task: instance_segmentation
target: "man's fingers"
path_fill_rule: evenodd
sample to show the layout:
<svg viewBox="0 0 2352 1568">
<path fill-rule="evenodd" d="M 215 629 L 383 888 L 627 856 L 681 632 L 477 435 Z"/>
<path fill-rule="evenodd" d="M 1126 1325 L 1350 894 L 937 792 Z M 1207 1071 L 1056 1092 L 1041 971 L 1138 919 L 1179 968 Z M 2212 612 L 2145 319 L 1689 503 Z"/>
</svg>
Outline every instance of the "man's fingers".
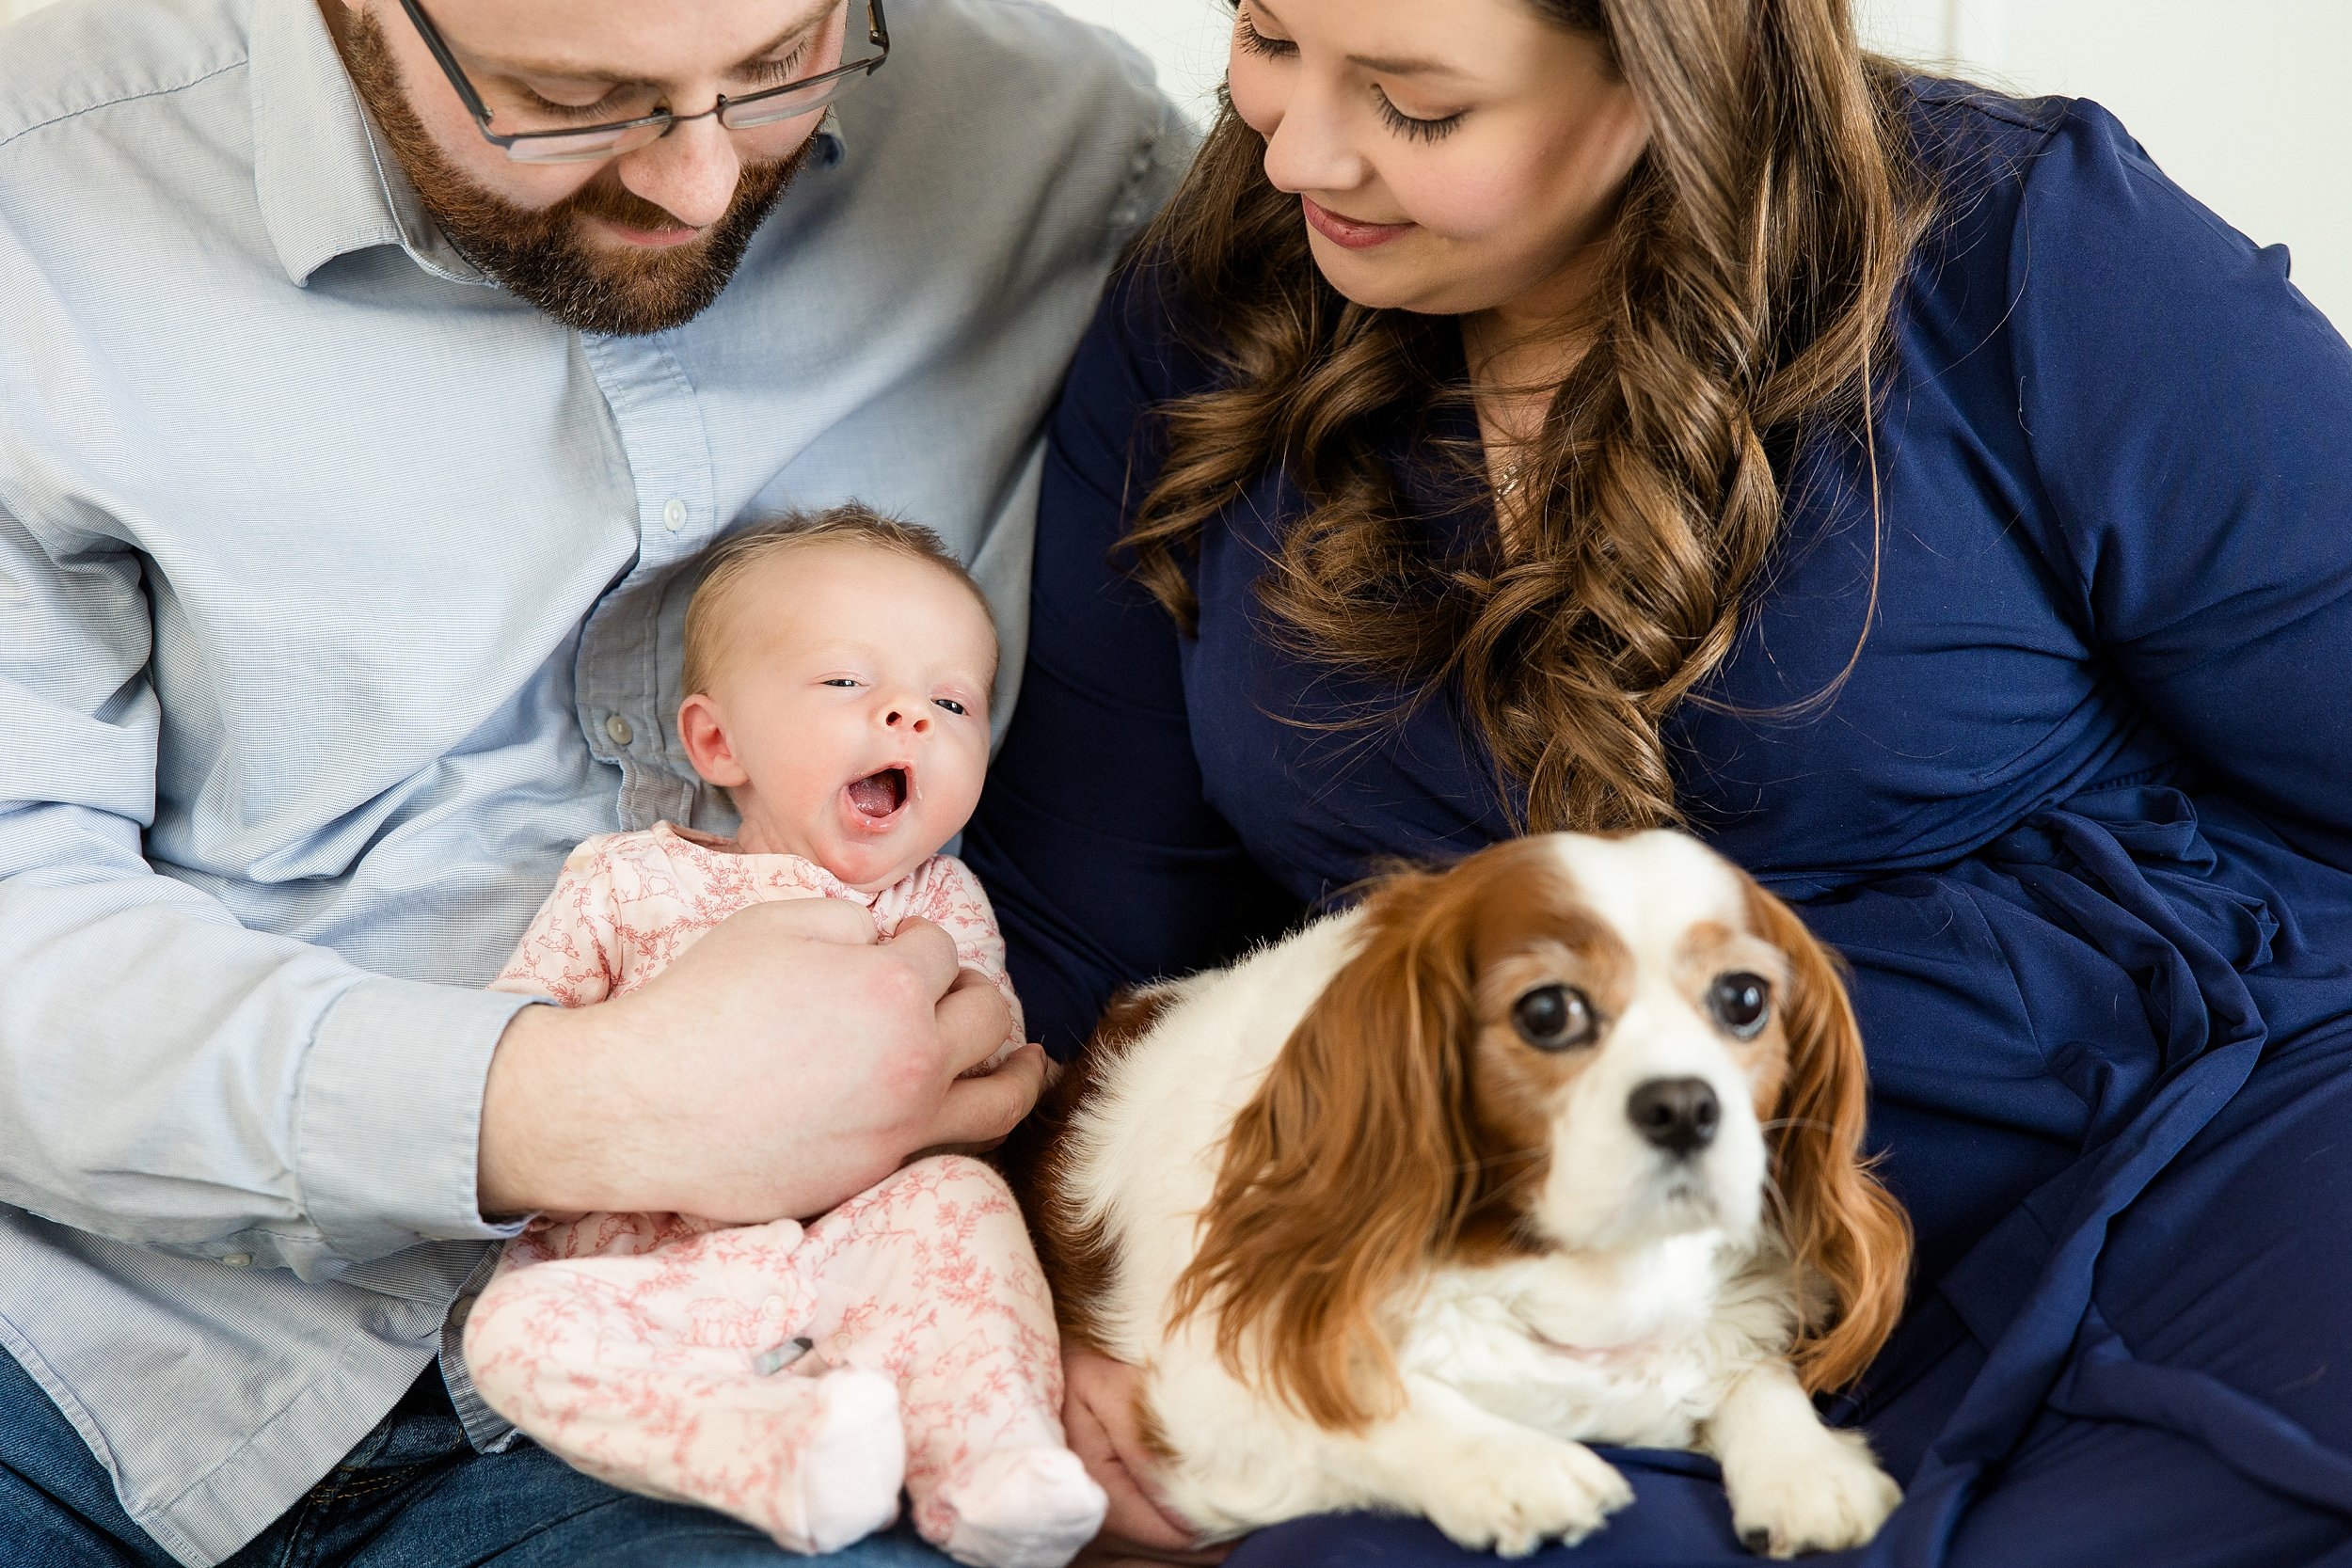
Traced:
<svg viewBox="0 0 2352 1568">
<path fill-rule="evenodd" d="M 864 907 L 837 898 L 801 898 L 751 904 L 730 915 L 722 925 L 756 929 L 769 937 L 824 941 L 853 945 L 873 945 L 878 939 L 873 917 Z"/>
<path fill-rule="evenodd" d="M 906 964 L 919 972 L 928 989 L 928 994 L 935 998 L 946 996 L 957 982 L 961 967 L 952 938 L 937 925 L 920 918 L 909 918 L 898 926 L 886 949 L 893 959 Z M 1001 1041 L 1003 1035 L 1001 1027 L 997 1037 Z M 828 899 L 828 903 L 845 902 Z"/>
<path fill-rule="evenodd" d="M 982 1065 L 1004 1044 L 1010 1030 L 1011 1016 L 1008 1005 L 995 988 L 973 971 L 963 970 L 936 1006 L 934 1016 L 943 1049 L 943 1063 L 952 1077 Z"/>
<path fill-rule="evenodd" d="M 1025 1044 L 991 1073 L 980 1077 L 957 1079 L 950 1086 L 928 1135 L 921 1140 L 924 1145 L 983 1145 L 1003 1139 L 1033 1107 L 1043 1086 L 1044 1054 L 1041 1046 Z"/>
</svg>

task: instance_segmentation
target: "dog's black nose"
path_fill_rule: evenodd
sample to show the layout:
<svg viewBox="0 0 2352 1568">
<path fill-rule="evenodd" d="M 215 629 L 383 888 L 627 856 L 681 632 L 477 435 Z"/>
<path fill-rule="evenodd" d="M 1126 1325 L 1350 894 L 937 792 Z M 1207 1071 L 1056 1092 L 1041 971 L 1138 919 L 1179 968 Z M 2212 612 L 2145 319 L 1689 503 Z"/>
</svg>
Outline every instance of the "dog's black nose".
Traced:
<svg viewBox="0 0 2352 1568">
<path fill-rule="evenodd" d="M 1638 1086 L 1629 1097 L 1627 1115 L 1639 1133 L 1653 1147 L 1678 1156 L 1687 1156 L 1710 1145 L 1720 1122 L 1720 1105 L 1713 1088 L 1703 1079 L 1687 1077 L 1651 1080 Z"/>
</svg>

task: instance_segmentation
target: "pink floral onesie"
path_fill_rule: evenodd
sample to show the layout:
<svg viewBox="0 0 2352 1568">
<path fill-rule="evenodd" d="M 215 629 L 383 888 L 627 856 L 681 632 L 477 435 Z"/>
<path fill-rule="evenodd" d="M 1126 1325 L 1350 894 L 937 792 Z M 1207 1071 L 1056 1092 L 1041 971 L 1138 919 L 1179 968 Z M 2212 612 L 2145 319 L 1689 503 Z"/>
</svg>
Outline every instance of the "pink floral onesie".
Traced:
<svg viewBox="0 0 2352 1568">
<path fill-rule="evenodd" d="M 476 1386 L 494 1410 L 575 1466 L 633 1491 L 697 1502 L 750 1522 L 798 1552 L 832 1552 L 891 1522 L 903 1482 L 922 1535 L 961 1560 L 994 1568 L 1060 1568 L 1100 1527 L 1105 1499 L 1063 1441 L 1057 1336 L 1048 1293 L 1013 1197 L 993 1170 L 965 1157 L 921 1159 L 820 1218 L 736 1227 L 670 1213 L 544 1215 L 510 1243 L 465 1325 L 465 1351 Z M 755 902 L 827 895 L 867 905 L 885 941 L 910 916 L 934 921 L 953 938 L 962 964 L 985 974 L 1013 1006 L 1013 1030 L 997 1060 L 1020 1045 L 1024 1032 L 987 895 L 959 860 L 936 855 L 881 894 L 863 895 L 801 856 L 735 853 L 721 841 L 662 824 L 647 832 L 605 834 L 581 844 L 493 989 L 546 994 L 571 1007 L 633 991 L 728 915 Z"/>
</svg>

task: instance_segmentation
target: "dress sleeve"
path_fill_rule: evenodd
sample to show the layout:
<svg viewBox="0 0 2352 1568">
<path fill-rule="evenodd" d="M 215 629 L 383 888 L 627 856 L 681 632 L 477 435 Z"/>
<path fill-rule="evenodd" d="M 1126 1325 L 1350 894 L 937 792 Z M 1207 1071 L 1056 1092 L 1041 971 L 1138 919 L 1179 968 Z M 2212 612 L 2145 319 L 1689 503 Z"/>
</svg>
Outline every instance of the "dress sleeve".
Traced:
<svg viewBox="0 0 2352 1568">
<path fill-rule="evenodd" d="M 2105 110 L 2082 103 L 2033 166 L 2011 254 L 2011 339 L 2022 421 L 2078 574 L 2086 616 L 2107 660 L 2179 745 L 2307 853 L 2352 869 L 2352 348 L 2290 283 L 2283 247 L 2258 248 L 2169 182 Z"/>
<path fill-rule="evenodd" d="M 565 1007 L 586 1006 L 608 999 L 620 978 L 620 966 L 613 871 L 609 858 L 600 852 L 602 840 L 591 838 L 568 856 L 556 886 L 531 923 L 509 960 L 488 990 L 548 997 Z"/>
<path fill-rule="evenodd" d="M 1028 1039 L 1023 1006 L 1008 974 L 1005 941 L 998 927 L 987 893 L 972 871 L 959 859 L 942 854 L 930 862 L 909 912 L 940 926 L 952 939 L 961 965 L 983 974 L 1007 1001 L 1011 1016 L 1009 1036 L 1002 1049 L 984 1065 L 992 1069 Z"/>
<path fill-rule="evenodd" d="M 1050 429 L 1039 515 L 1027 656 L 1017 709 L 964 844 L 965 857 L 993 892 L 1033 1032 L 1057 1058 L 1073 1055 L 1117 989 L 1223 961 L 1295 913 L 1206 798 L 1188 719 L 1178 633 L 1168 615 L 1128 576 L 1114 551 L 1157 465 L 1150 410 L 1196 375 L 1171 342 L 1165 306 L 1140 268 L 1117 283 L 1080 346 Z"/>
</svg>

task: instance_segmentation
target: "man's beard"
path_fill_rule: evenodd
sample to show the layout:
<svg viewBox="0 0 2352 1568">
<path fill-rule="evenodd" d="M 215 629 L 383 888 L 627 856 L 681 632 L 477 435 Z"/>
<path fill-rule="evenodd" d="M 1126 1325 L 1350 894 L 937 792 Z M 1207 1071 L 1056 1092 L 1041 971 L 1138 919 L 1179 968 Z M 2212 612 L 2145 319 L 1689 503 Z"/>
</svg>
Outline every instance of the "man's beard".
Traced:
<svg viewBox="0 0 2352 1568">
<path fill-rule="evenodd" d="M 732 204 L 702 237 L 668 248 L 624 251 L 594 245 L 582 231 L 582 219 L 605 218 L 631 228 L 657 231 L 678 227 L 672 214 L 625 189 L 610 166 L 569 196 L 544 209 L 522 208 L 483 188 L 459 170 L 437 146 L 408 103 L 396 62 L 373 10 L 354 15 L 339 41 L 354 85 L 429 214 L 460 253 L 514 294 L 574 329 L 600 334 L 641 335 L 673 328 L 696 317 L 717 298 L 740 262 L 755 231 L 815 149 L 813 135 L 787 157 L 743 166 Z"/>
</svg>

